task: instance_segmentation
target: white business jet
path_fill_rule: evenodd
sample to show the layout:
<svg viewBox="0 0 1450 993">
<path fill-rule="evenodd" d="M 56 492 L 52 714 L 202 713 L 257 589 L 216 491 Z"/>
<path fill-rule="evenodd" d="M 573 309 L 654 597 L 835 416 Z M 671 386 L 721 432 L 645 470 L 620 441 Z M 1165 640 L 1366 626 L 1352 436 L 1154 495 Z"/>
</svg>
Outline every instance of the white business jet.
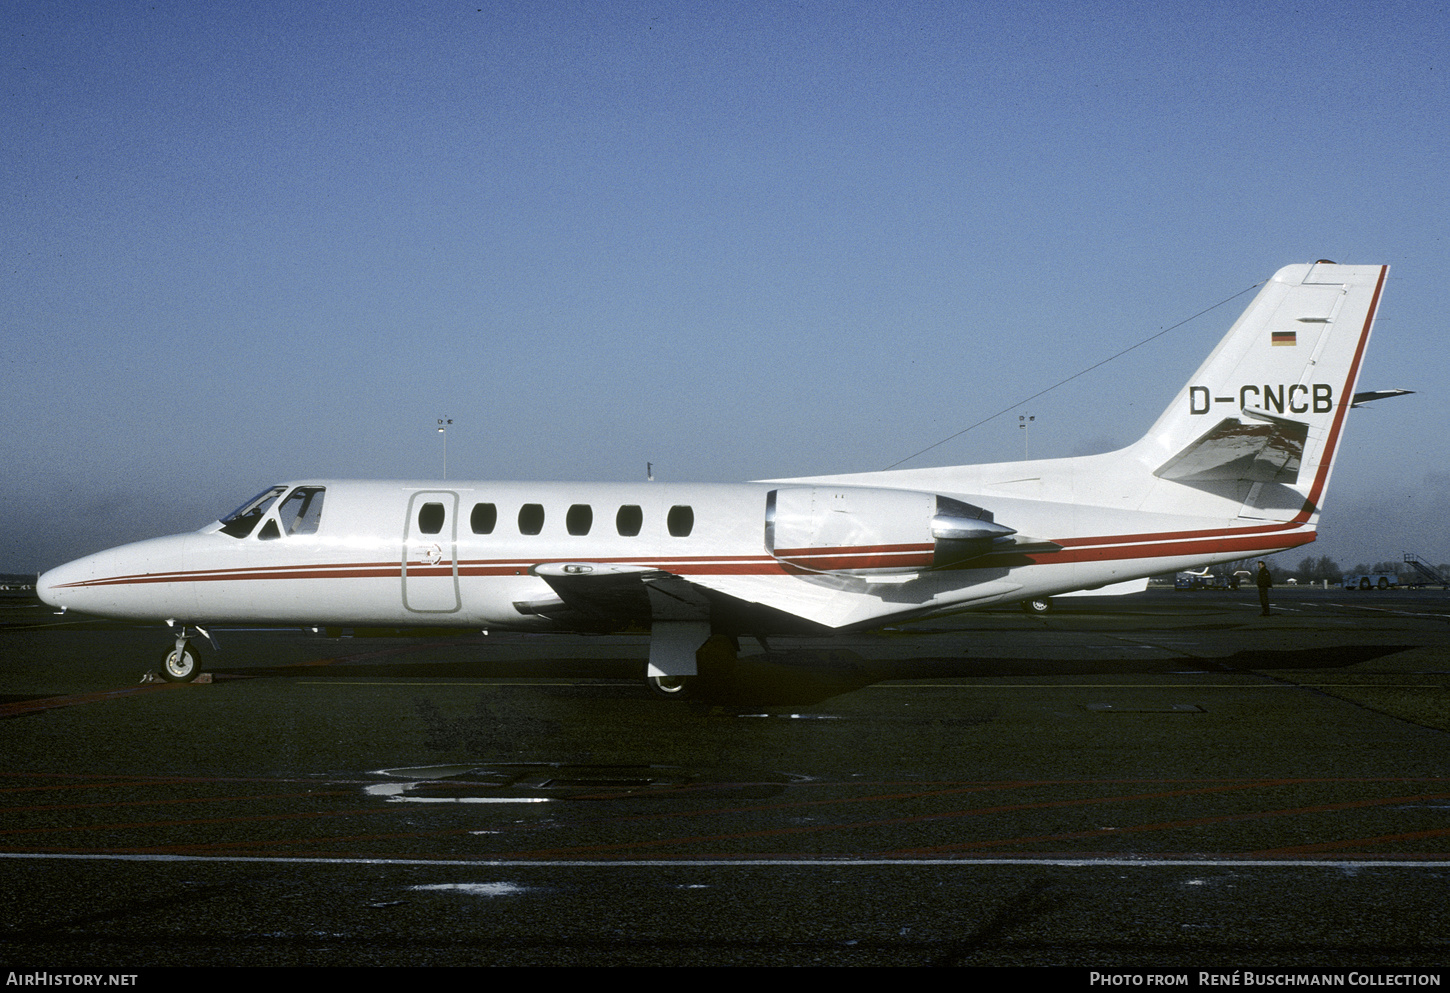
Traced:
<svg viewBox="0 0 1450 993">
<path fill-rule="evenodd" d="M 199 672 L 194 639 L 212 625 L 384 626 L 567 631 L 651 630 L 647 676 L 662 693 L 682 693 L 699 668 L 738 646 L 738 637 L 861 631 L 900 621 L 1010 602 L 1043 603 L 1053 595 L 1109 587 L 1222 561 L 1260 556 L 1312 542 L 1388 268 L 1321 262 L 1284 267 L 1271 279 L 1142 440 L 1117 452 L 1081 457 L 718 484 L 301 480 L 274 486 L 197 532 L 132 543 L 70 562 L 39 576 L 38 593 L 48 604 L 106 617 L 166 621 L 177 635 L 162 668 L 168 680 L 190 680 Z"/>
</svg>

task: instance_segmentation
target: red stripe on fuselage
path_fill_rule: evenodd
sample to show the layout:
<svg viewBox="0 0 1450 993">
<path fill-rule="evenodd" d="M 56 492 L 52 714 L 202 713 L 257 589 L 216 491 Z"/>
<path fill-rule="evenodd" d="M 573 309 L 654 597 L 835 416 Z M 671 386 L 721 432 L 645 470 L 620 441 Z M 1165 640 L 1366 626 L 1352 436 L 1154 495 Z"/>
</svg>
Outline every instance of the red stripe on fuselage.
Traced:
<svg viewBox="0 0 1450 993">
<path fill-rule="evenodd" d="M 61 585 L 56 588 L 81 588 L 101 586 L 157 583 L 226 581 L 236 579 L 333 578 L 374 578 L 400 575 L 400 566 L 388 563 L 359 563 L 355 564 L 296 564 L 284 566 L 218 570 L 182 571 L 151 574 L 136 574 L 81 581 Z"/>
<path fill-rule="evenodd" d="M 1278 535 L 1277 540 L 1265 541 L 1277 532 L 1291 531 L 1302 525 L 1287 523 L 1236 528 L 1056 539 L 1062 550 L 1026 554 L 1021 557 L 1036 564 L 1143 559 L 1295 547 L 1315 540 L 1314 531 Z M 893 555 L 862 553 L 860 549 L 782 549 L 780 558 L 761 556 L 697 556 L 654 558 L 593 558 L 591 562 L 634 565 L 655 568 L 678 575 L 787 575 L 801 572 L 930 565 L 930 557 L 920 555 L 932 546 L 860 546 L 899 548 Z M 291 564 L 284 566 L 120 576 L 65 584 L 65 588 L 164 583 L 312 579 L 400 579 L 403 566 L 389 562 L 315 565 Z M 578 560 L 556 557 L 539 560 L 459 560 L 456 573 L 461 577 L 524 575 L 537 565 Z M 453 564 L 408 565 L 409 577 L 447 577 L 454 574 Z M 986 559 L 1019 555 L 1008 549 Z"/>
<path fill-rule="evenodd" d="M 1129 560 L 1182 556 L 1215 555 L 1226 552 L 1283 550 L 1316 541 L 1315 531 L 1305 531 L 1291 535 L 1285 535 L 1283 540 L 1266 545 L 1261 538 L 1251 536 L 1227 537 L 1195 541 L 1172 541 L 1132 546 L 1081 547 L 1054 553 L 1031 553 L 1025 557 L 1036 564 L 1070 562 Z"/>
<path fill-rule="evenodd" d="M 774 555 L 781 558 L 793 558 L 821 554 L 895 554 L 927 552 L 933 551 L 935 546 L 931 543 L 852 546 L 817 546 L 794 548 L 776 548 Z"/>
</svg>

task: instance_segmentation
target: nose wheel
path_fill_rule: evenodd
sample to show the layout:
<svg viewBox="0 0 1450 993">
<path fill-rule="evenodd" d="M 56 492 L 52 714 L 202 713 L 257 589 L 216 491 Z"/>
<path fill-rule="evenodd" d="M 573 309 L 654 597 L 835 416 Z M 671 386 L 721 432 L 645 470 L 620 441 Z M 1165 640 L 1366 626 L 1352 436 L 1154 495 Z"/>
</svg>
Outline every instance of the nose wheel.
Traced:
<svg viewBox="0 0 1450 993">
<path fill-rule="evenodd" d="M 169 682 L 191 682 L 202 672 L 202 658 L 199 648 L 191 643 L 192 638 L 199 634 L 211 640 L 210 634 L 203 629 L 182 627 L 176 639 L 175 645 L 163 658 L 160 673 L 163 679 Z"/>
<path fill-rule="evenodd" d="M 164 658 L 161 671 L 163 678 L 171 682 L 188 682 L 194 679 L 201 669 L 195 651 L 190 645 L 179 648 L 173 648 Z"/>
</svg>

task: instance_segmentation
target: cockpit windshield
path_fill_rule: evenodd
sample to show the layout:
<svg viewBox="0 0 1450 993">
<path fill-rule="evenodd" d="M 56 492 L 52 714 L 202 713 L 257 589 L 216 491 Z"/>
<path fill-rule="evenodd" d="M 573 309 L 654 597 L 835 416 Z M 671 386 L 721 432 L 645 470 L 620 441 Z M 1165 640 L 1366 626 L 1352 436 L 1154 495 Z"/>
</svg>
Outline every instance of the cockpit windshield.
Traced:
<svg viewBox="0 0 1450 993">
<path fill-rule="evenodd" d="M 288 535 L 317 533 L 326 488 L 319 486 L 298 486 L 291 492 L 278 508 L 275 521 L 269 520 L 258 534 L 260 539 L 273 539 Z M 261 520 L 267 516 L 276 502 L 288 490 L 286 485 L 278 485 L 269 488 L 245 503 L 222 519 L 221 531 L 233 537 L 244 538 L 252 534 Z"/>
<path fill-rule="evenodd" d="M 265 490 L 246 502 L 222 519 L 222 532 L 237 538 L 243 538 L 249 535 L 272 505 L 286 490 L 285 486 L 278 485 Z"/>
<path fill-rule="evenodd" d="M 280 506 L 278 514 L 284 533 L 288 535 L 316 533 L 319 524 L 325 491 L 323 487 L 298 486 Z"/>
</svg>

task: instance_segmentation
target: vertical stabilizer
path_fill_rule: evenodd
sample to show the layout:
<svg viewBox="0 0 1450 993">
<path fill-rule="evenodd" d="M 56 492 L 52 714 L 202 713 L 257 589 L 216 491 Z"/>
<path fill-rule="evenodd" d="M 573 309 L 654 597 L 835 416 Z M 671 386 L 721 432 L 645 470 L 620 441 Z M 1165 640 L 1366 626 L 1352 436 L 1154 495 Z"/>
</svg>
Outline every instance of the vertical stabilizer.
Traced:
<svg viewBox="0 0 1450 993">
<path fill-rule="evenodd" d="M 1221 494 L 1238 493 L 1243 497 L 1242 517 L 1310 523 L 1316 517 L 1344 425 L 1387 271 L 1387 266 L 1351 266 L 1322 262 L 1282 268 L 1265 286 L 1132 453 L 1160 479 Z"/>
</svg>

